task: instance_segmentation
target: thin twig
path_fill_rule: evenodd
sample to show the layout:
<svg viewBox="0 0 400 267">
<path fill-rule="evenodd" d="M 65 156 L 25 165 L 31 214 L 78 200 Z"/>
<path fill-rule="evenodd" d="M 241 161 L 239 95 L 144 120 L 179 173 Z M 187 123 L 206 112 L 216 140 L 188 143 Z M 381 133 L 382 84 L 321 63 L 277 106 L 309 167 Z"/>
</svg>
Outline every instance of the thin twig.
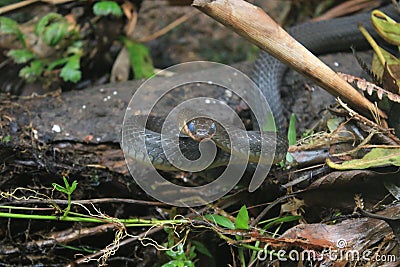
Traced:
<svg viewBox="0 0 400 267">
<path fill-rule="evenodd" d="M 251 223 L 250 225 L 251 227 L 255 227 L 260 220 L 275 206 L 283 201 L 287 199 L 295 196 L 297 194 L 290 194 L 283 196 L 275 200 L 264 209 Z"/>
<path fill-rule="evenodd" d="M 346 105 L 340 98 L 337 98 L 338 103 L 345 109 L 352 118 L 361 123 L 363 123 L 370 126 L 371 127 L 377 129 L 382 132 L 386 133 L 390 138 L 398 144 L 400 144 L 400 140 L 394 135 L 391 133 L 391 129 L 385 128 L 372 121 L 365 117 L 359 114 Z"/>
<path fill-rule="evenodd" d="M 73 1 L 74 0 L 24 0 L 26 1 L 16 2 L 18 3 L 8 5 L 1 8 L 0 9 L 0 14 L 2 14 L 10 12 L 27 6 L 38 2 L 43 2 L 55 5 L 60 4 L 61 4 Z"/>
<path fill-rule="evenodd" d="M 376 131 L 371 131 L 368 136 L 363 140 L 362 141 L 359 146 L 357 146 L 354 148 L 348 151 L 343 152 L 339 153 L 333 154 L 330 156 L 337 157 L 342 157 L 347 155 L 352 156 L 354 156 L 361 148 L 362 150 L 362 146 L 364 146 L 369 143 L 374 135 L 375 135 Z"/>
<path fill-rule="evenodd" d="M 148 42 L 160 37 L 161 36 L 165 34 L 181 24 L 190 18 L 193 17 L 194 12 L 193 11 L 189 13 L 182 16 L 176 20 L 169 24 L 165 27 L 158 31 L 154 33 L 139 39 L 138 41 L 141 42 Z"/>
<path fill-rule="evenodd" d="M 400 145 L 379 145 L 370 144 L 366 145 L 361 145 L 358 147 L 366 149 L 375 148 L 379 148 L 396 149 L 400 149 Z"/>
</svg>

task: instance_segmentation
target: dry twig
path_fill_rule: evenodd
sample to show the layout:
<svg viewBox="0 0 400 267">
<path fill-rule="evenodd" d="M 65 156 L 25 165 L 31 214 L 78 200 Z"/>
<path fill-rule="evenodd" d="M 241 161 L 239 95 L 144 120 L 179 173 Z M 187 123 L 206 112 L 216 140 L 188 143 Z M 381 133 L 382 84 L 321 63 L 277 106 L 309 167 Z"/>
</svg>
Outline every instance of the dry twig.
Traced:
<svg viewBox="0 0 400 267">
<path fill-rule="evenodd" d="M 148 42 L 160 37 L 178 26 L 190 18 L 193 17 L 194 13 L 195 12 L 191 12 L 189 13 L 184 15 L 177 19 L 160 30 L 148 36 L 143 37 L 138 40 L 140 42 Z"/>
<path fill-rule="evenodd" d="M 8 13 L 9 12 L 25 7 L 35 3 L 42 2 L 52 4 L 54 5 L 61 4 L 73 1 L 74 0 L 24 0 L 26 1 L 16 2 L 18 3 L 8 5 L 1 8 L 0 9 L 0 14 Z"/>
</svg>

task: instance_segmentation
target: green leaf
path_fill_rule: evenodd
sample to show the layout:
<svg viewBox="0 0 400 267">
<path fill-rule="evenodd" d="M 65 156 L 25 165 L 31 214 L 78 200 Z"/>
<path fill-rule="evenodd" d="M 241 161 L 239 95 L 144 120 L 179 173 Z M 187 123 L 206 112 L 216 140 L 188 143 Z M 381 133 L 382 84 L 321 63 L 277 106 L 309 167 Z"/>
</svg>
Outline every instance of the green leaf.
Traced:
<svg viewBox="0 0 400 267">
<path fill-rule="evenodd" d="M 240 210 L 236 218 L 235 225 L 235 229 L 243 229 L 247 230 L 248 228 L 248 226 L 249 218 L 247 209 L 245 205 L 243 205 Z"/>
<path fill-rule="evenodd" d="M 387 75 L 393 78 L 396 83 L 392 86 L 400 86 L 400 76 L 399 72 L 400 60 L 395 56 L 388 52 L 384 49 L 380 47 L 376 47 L 378 48 L 384 60 L 383 64 L 376 53 L 374 53 L 372 63 L 372 67 L 371 67 L 373 72 L 378 78 L 379 79 L 384 81 L 385 83 L 385 79 L 390 78 L 384 76 L 385 70 L 388 72 Z M 386 87 L 385 90 L 386 89 L 393 92 L 397 92 L 397 90 L 393 91 L 392 91 L 390 87 Z M 388 85 L 384 83 L 384 84 L 384 85 Z"/>
<path fill-rule="evenodd" d="M 65 187 L 69 192 L 70 186 L 68 180 L 64 175 L 63 179 L 65 186 Z"/>
<path fill-rule="evenodd" d="M 19 64 L 26 63 L 35 57 L 33 53 L 28 50 L 24 49 L 11 49 L 7 54 L 7 56 L 11 57 L 14 61 L 15 62 Z"/>
<path fill-rule="evenodd" d="M 35 27 L 34 31 L 37 36 L 38 36 L 42 35 L 48 25 L 50 25 L 55 22 L 58 22 L 65 21 L 65 18 L 59 14 L 53 12 L 46 15 L 35 24 Z"/>
<path fill-rule="evenodd" d="M 303 138 L 306 138 L 312 136 L 314 134 L 314 130 L 310 129 L 306 129 L 304 133 L 302 135 Z M 311 140 L 310 140 L 311 142 L 313 141 Z"/>
<path fill-rule="evenodd" d="M 277 224 L 287 222 L 297 221 L 297 220 L 301 219 L 301 216 L 283 216 L 285 217 L 280 217 L 273 219 L 275 220 L 269 221 L 270 220 L 261 222 L 258 224 L 261 225 L 267 222 L 268 222 L 263 228 L 263 230 L 266 230 Z"/>
<path fill-rule="evenodd" d="M 187 260 L 183 262 L 183 267 L 195 267 L 194 263 L 190 260 Z"/>
<path fill-rule="evenodd" d="M 182 261 L 178 260 L 174 260 L 170 261 L 162 265 L 162 267 L 184 267 L 184 263 Z"/>
<path fill-rule="evenodd" d="M 327 121 L 327 126 L 328 128 L 331 133 L 336 130 L 339 126 L 344 120 L 343 118 L 337 117 L 336 118 L 332 118 Z"/>
<path fill-rule="evenodd" d="M 396 93 L 398 92 L 400 85 L 400 71 L 399 73 L 400 60 L 396 57 L 379 46 L 376 42 L 364 27 L 360 26 L 359 25 L 359 29 L 373 49 L 374 53 L 372 65 L 372 71 L 384 85 L 386 90 Z M 379 99 L 380 98 L 378 94 Z"/>
<path fill-rule="evenodd" d="M 137 79 L 147 78 L 151 77 L 154 73 L 154 69 L 153 65 L 149 51 L 147 47 L 140 43 L 133 42 L 125 38 L 124 43 L 129 55 L 129 59 L 131 64 L 131 66 L 134 72 L 134 78 Z"/>
<path fill-rule="evenodd" d="M 10 18 L 1 16 L 3 17 L 0 17 L 0 33 L 5 34 L 17 34 L 18 30 L 19 32 L 19 27 L 18 23 L 14 20 Z"/>
<path fill-rule="evenodd" d="M 52 185 L 54 188 L 56 190 L 60 192 L 62 192 L 66 194 L 68 194 L 68 190 L 60 185 L 56 183 L 52 183 Z"/>
<path fill-rule="evenodd" d="M 219 225 L 223 227 L 225 227 L 229 229 L 235 229 L 235 226 L 233 222 L 227 218 L 223 216 L 216 214 L 208 214 L 204 216 L 206 219 Z"/>
<path fill-rule="evenodd" d="M 376 69 L 377 73 L 383 73 L 383 67 L 385 64 L 390 66 L 391 65 L 398 65 L 400 64 L 400 60 L 395 56 L 392 54 L 388 52 L 384 49 L 380 47 L 378 47 L 378 48 L 384 59 L 384 64 L 381 63 L 383 62 L 380 62 L 379 58 L 375 59 L 379 62 L 381 70 L 382 71 L 377 70 Z M 379 75 L 382 76 L 382 74 Z"/>
<path fill-rule="evenodd" d="M 359 169 L 363 169 L 379 167 L 392 166 L 400 166 L 400 149 L 380 148 L 374 148 L 361 159 L 355 159 L 343 162 L 342 164 L 333 163 L 330 159 L 326 159 L 327 165 L 331 168 L 340 170 Z"/>
<path fill-rule="evenodd" d="M 175 261 L 170 261 L 166 263 L 161 266 L 162 267 L 176 267 L 177 265 L 173 262 Z"/>
<path fill-rule="evenodd" d="M 98 2 L 94 4 L 93 9 L 94 14 L 98 16 L 102 16 L 113 15 L 117 17 L 121 17 L 123 14 L 123 13 L 120 7 L 116 2 L 112 1 L 101 1 L 103 2 Z"/>
<path fill-rule="evenodd" d="M 5 143 L 9 143 L 11 140 L 11 136 L 9 135 L 7 135 L 3 137 L 1 135 L 0 138 L 1 142 Z"/>
<path fill-rule="evenodd" d="M 51 71 L 55 68 L 66 64 L 68 62 L 69 58 L 60 58 L 62 59 L 58 59 L 54 61 L 49 64 L 48 65 L 46 69 L 47 71 Z"/>
<path fill-rule="evenodd" d="M 192 243 L 195 246 L 197 251 L 204 255 L 205 255 L 210 258 L 213 258 L 212 254 L 210 252 L 204 244 L 198 241 L 193 240 Z"/>
<path fill-rule="evenodd" d="M 71 69 L 67 67 L 63 67 L 60 74 L 60 77 L 62 77 L 64 81 L 70 81 L 74 83 L 78 82 L 81 78 L 81 71 L 79 70 Z"/>
<path fill-rule="evenodd" d="M 29 66 L 26 66 L 20 70 L 19 75 L 21 77 L 25 79 L 26 81 L 31 82 L 35 81 L 42 73 L 43 71 L 43 63 L 39 60 L 35 60 L 31 62 Z"/>
<path fill-rule="evenodd" d="M 75 190 L 78 184 L 78 183 L 75 179 L 70 188 L 70 193 L 72 194 Z"/>
<path fill-rule="evenodd" d="M 296 143 L 296 118 L 295 114 L 291 114 L 288 131 L 288 141 L 289 145 L 295 145 Z M 290 163 L 294 161 L 294 159 L 292 155 L 288 152 L 287 151 L 286 157 L 286 161 Z"/>
<path fill-rule="evenodd" d="M 194 260 L 197 255 L 195 251 L 196 250 L 196 246 L 193 245 L 192 247 L 191 245 L 187 258 L 190 262 L 193 258 Z"/>
<path fill-rule="evenodd" d="M 72 55 L 77 55 L 81 56 L 83 53 L 82 49 L 83 45 L 83 42 L 78 40 L 79 41 L 75 41 L 72 45 L 68 47 L 67 52 L 68 55 L 74 54 Z"/>
<path fill-rule="evenodd" d="M 295 114 L 291 114 L 289 125 L 288 133 L 288 137 L 289 145 L 295 145 L 296 143 L 296 118 Z"/>
<path fill-rule="evenodd" d="M 17 36 L 17 37 L 24 47 L 26 46 L 25 39 L 24 35 L 22 33 L 19 28 L 19 26 L 17 22 L 7 17 L 0 17 L 0 34 L 13 34 Z"/>
<path fill-rule="evenodd" d="M 400 44 L 400 24 L 399 24 L 388 16 L 379 10 L 374 10 L 371 14 L 371 20 L 373 25 L 375 29 L 384 40 L 391 44 L 399 46 Z"/>
<path fill-rule="evenodd" d="M 266 119 L 265 123 L 262 128 L 263 131 L 267 131 L 277 132 L 277 129 L 273 115 L 273 113 L 272 112 L 268 112 L 266 115 Z"/>
<path fill-rule="evenodd" d="M 186 258 L 185 252 L 183 248 L 183 244 L 181 243 L 177 245 L 175 249 L 177 250 L 171 249 L 166 251 L 166 254 L 173 259 L 185 260 Z"/>
<path fill-rule="evenodd" d="M 70 57 L 69 57 L 67 62 L 63 68 L 62 69 L 60 75 L 64 80 L 65 81 L 70 81 L 75 83 L 79 81 L 81 79 L 80 62 L 80 56 L 78 55 L 74 55 Z"/>
<path fill-rule="evenodd" d="M 65 20 L 65 22 L 59 22 L 53 23 L 46 27 L 43 32 L 42 37 L 43 42 L 50 46 L 56 46 L 66 35 L 68 31 L 68 24 Z"/>
<path fill-rule="evenodd" d="M 75 69 L 79 69 L 80 67 L 80 55 L 73 55 L 68 58 L 68 60 L 67 64 L 69 68 Z"/>
</svg>

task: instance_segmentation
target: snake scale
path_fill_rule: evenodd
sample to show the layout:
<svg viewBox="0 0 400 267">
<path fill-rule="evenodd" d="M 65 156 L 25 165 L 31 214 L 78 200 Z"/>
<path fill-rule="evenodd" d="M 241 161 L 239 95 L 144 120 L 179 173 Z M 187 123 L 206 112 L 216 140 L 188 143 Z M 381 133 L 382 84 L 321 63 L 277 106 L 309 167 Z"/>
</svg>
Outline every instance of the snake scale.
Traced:
<svg viewBox="0 0 400 267">
<path fill-rule="evenodd" d="M 367 48 L 368 44 L 357 28 L 358 23 L 362 23 L 371 34 L 376 37 L 370 19 L 370 13 L 368 12 L 347 17 L 339 18 L 323 21 L 301 24 L 290 28 L 288 31 L 291 35 L 312 52 L 317 55 L 343 51 L 350 51 L 350 47 L 353 46 L 359 50 Z M 177 170 L 174 166 L 170 164 L 161 145 L 161 138 L 159 126 L 149 125 L 149 121 L 145 122 L 145 117 L 137 116 L 132 118 L 129 124 L 125 125 L 125 129 L 123 139 L 125 139 L 124 149 L 129 157 L 142 162 L 147 155 L 155 169 L 166 170 Z M 281 86 L 282 80 L 288 67 L 275 58 L 263 51 L 255 62 L 252 77 L 266 98 L 272 110 L 278 130 L 282 133 L 285 127 L 285 123 L 279 89 Z M 276 151 L 272 162 L 276 163 L 280 161 L 285 157 L 288 147 L 286 139 L 280 134 L 276 136 L 268 133 L 252 132 L 248 131 L 248 135 L 250 146 L 250 158 L 257 156 L 260 138 L 265 138 L 267 146 L 276 146 Z M 200 155 L 197 142 L 188 137 L 182 138 L 179 142 L 179 146 L 183 155 L 189 160 L 196 160 Z M 208 167 L 212 168 L 228 164 L 230 155 L 224 149 L 220 149 L 217 153 L 215 162 Z M 385 13 L 394 19 L 398 19 L 399 15 L 391 4 L 380 9 Z M 147 149 L 146 155 L 141 151 L 134 150 L 140 143 L 136 136 L 143 136 Z M 173 142 L 176 140 L 165 140 L 168 148 L 168 142 Z M 214 141 L 218 144 L 218 134 Z M 146 129 L 137 125 L 143 125 L 146 124 Z"/>
</svg>

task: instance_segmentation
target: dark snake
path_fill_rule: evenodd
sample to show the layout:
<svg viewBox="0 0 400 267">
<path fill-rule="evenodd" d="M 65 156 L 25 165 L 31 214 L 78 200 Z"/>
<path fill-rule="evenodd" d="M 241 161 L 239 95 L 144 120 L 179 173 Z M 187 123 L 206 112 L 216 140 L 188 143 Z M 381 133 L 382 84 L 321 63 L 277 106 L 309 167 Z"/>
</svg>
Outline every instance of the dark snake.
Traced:
<svg viewBox="0 0 400 267">
<path fill-rule="evenodd" d="M 377 36 L 370 21 L 370 11 L 352 16 L 302 24 L 292 27 L 288 31 L 292 36 L 312 52 L 317 55 L 343 51 L 349 51 L 352 45 L 358 50 L 366 49 L 369 45 L 359 31 L 357 26 L 360 22 L 375 39 Z M 281 133 L 285 130 L 285 122 L 279 89 L 288 67 L 266 52 L 262 51 L 255 63 L 252 78 L 261 90 L 268 102 L 274 115 L 276 125 L 280 133 L 276 134 L 264 133 L 249 130 L 248 135 L 250 146 L 250 158 L 257 160 L 260 138 L 265 138 L 268 147 L 276 145 L 275 155 L 271 162 L 276 163 L 284 159 L 287 152 L 288 146 L 286 139 Z M 168 162 L 161 144 L 158 122 L 151 125 L 151 120 L 147 121 L 146 130 L 139 126 L 146 124 L 141 116 L 132 118 L 129 124 L 125 126 L 123 138 L 123 147 L 126 154 L 131 158 L 142 162 L 146 155 L 133 149 L 138 145 L 137 135 L 145 136 L 147 155 L 155 168 L 162 170 L 178 170 Z M 190 138 L 181 138 L 179 145 L 182 153 L 188 160 L 196 160 L 200 155 L 197 142 Z M 224 146 L 229 148 L 229 143 L 218 134 L 214 139 L 221 149 L 218 153 L 215 161 L 209 168 L 226 165 L 230 155 L 225 151 Z M 399 14 L 391 4 L 379 9 L 395 20 L 399 18 Z"/>
</svg>

